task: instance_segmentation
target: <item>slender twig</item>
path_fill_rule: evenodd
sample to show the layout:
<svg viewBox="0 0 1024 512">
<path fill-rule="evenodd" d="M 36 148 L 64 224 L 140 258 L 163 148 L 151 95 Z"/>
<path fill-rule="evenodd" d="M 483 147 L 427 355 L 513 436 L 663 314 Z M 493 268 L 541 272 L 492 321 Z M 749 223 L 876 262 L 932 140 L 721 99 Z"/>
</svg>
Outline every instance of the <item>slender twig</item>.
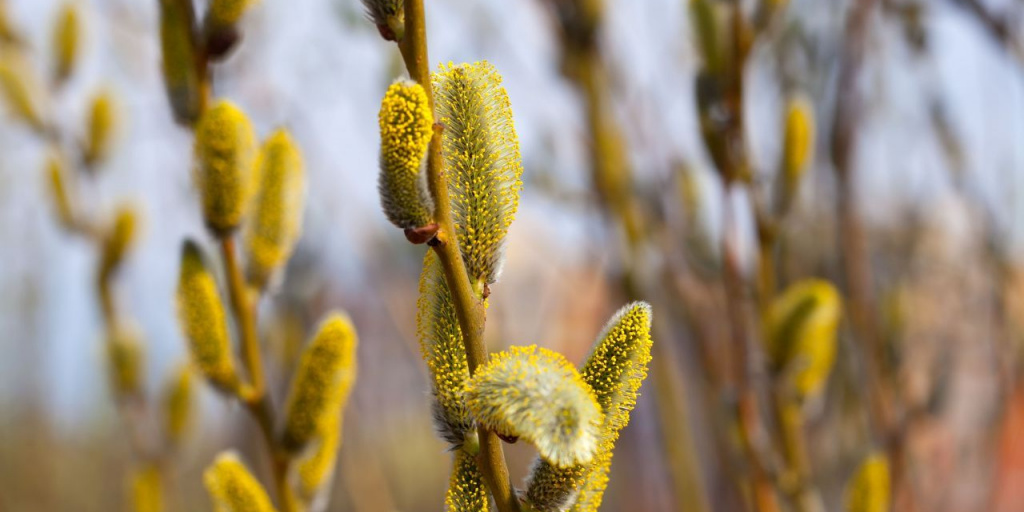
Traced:
<svg viewBox="0 0 1024 512">
<path fill-rule="evenodd" d="M 486 349 L 483 339 L 485 320 L 485 305 L 482 297 L 475 293 L 469 279 L 459 248 L 451 212 L 447 181 L 442 169 L 441 148 L 441 127 L 438 126 L 430 143 L 427 164 L 428 185 L 435 202 L 434 220 L 440 227 L 434 239 L 429 242 L 439 258 L 455 307 L 466 348 L 468 366 L 471 374 L 486 360 Z M 399 47 L 410 76 L 425 89 L 431 110 L 434 105 L 430 76 L 423 0 L 405 0 L 405 32 Z M 480 451 L 477 463 L 500 512 L 518 512 L 520 507 L 510 480 L 500 440 L 495 433 L 479 426 Z"/>
</svg>

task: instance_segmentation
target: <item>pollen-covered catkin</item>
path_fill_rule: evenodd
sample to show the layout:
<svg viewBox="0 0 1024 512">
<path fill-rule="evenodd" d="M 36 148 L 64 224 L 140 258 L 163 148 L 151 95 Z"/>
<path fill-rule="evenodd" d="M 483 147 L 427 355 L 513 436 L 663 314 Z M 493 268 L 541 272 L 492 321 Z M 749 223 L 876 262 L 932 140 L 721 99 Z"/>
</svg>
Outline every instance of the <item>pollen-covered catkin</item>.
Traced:
<svg viewBox="0 0 1024 512">
<path fill-rule="evenodd" d="M 305 189 L 305 173 L 301 151 L 285 129 L 278 129 L 264 142 L 257 161 L 259 184 L 252 206 L 253 210 L 244 228 L 244 237 L 246 253 L 246 272 L 248 281 L 257 288 L 262 288 L 275 270 L 287 261 L 300 234 L 303 212 Z"/>
<path fill-rule="evenodd" d="M 183 364 L 173 373 L 165 388 L 163 396 L 164 433 L 171 444 L 179 444 L 184 437 L 193 422 L 194 408 L 194 390 L 192 370 L 189 366 Z"/>
<path fill-rule="evenodd" d="M 223 390 L 230 391 L 236 388 L 238 379 L 231 353 L 227 321 L 223 303 L 214 278 L 206 266 L 198 246 L 189 239 L 183 246 L 179 280 L 177 290 L 177 303 L 179 322 L 189 345 L 192 360 L 196 367 L 210 382 Z"/>
<path fill-rule="evenodd" d="M 483 426 L 503 436 L 520 438 L 536 446 L 541 457 L 557 467 L 566 467 L 590 462 L 598 448 L 604 416 L 589 385 L 583 382 L 574 367 L 558 353 L 532 345 L 525 347 L 512 347 L 508 350 L 493 355 L 487 363 L 479 368 L 466 385 L 465 400 L 470 412 Z"/>
<path fill-rule="evenodd" d="M 74 213 L 70 198 L 68 194 L 68 188 L 63 161 L 59 156 L 51 155 L 47 159 L 46 166 L 48 178 L 49 191 L 59 220 L 65 229 L 72 230 L 75 228 L 75 222 Z"/>
<path fill-rule="evenodd" d="M 379 123 L 381 143 L 380 160 L 380 172 L 378 186 L 383 209 L 390 222 L 402 229 L 414 229 L 424 227 L 433 222 L 433 203 L 428 189 L 424 167 L 429 142 L 433 134 L 433 118 L 425 91 L 418 83 L 407 80 L 398 80 L 389 87 L 382 102 L 379 114 Z"/>
<path fill-rule="evenodd" d="M 790 101 L 787 110 L 785 126 L 783 157 L 783 172 L 788 187 L 794 188 L 799 181 L 811 158 L 815 139 L 815 128 L 813 114 L 810 104 L 806 100 L 798 98 Z"/>
<path fill-rule="evenodd" d="M 463 389 L 469 378 L 469 371 L 465 347 L 453 300 L 442 270 L 440 261 L 434 251 L 426 251 L 419 287 L 419 298 L 417 304 L 417 331 L 422 353 L 432 378 L 434 399 L 433 412 L 435 427 L 440 437 L 454 447 L 459 447 L 464 443 L 466 436 L 474 430 L 474 423 L 462 397 Z"/>
<path fill-rule="evenodd" d="M 107 349 L 108 369 L 111 387 L 115 396 L 120 400 L 132 397 L 138 394 L 141 388 L 142 370 L 144 363 L 144 349 L 139 331 L 132 326 L 120 324 L 113 327 L 108 334 Z"/>
<path fill-rule="evenodd" d="M 285 447 L 293 451 L 299 451 L 336 415 L 340 414 L 355 378 L 355 353 L 357 342 L 356 332 L 347 316 L 334 312 L 321 325 L 320 329 L 304 352 L 294 378 L 286 407 L 285 423 L 282 440 Z"/>
<path fill-rule="evenodd" d="M 809 279 L 793 284 L 774 300 L 767 314 L 765 330 L 766 349 L 773 372 L 792 380 L 793 391 L 801 398 L 817 394 L 823 389 L 833 366 L 837 349 L 837 334 L 842 308 L 840 295 L 831 283 L 818 279 Z"/>
<path fill-rule="evenodd" d="M 163 484 L 159 467 L 154 464 L 147 464 L 135 470 L 132 479 L 132 500 L 134 512 L 160 512 L 164 511 L 163 500 Z"/>
<path fill-rule="evenodd" d="M 262 486 L 233 452 L 225 452 L 218 456 L 214 463 L 203 473 L 204 484 L 214 503 L 214 509 L 218 512 L 271 512 L 275 510 L 265 490 Z"/>
<path fill-rule="evenodd" d="M 92 166 L 105 160 L 110 153 L 117 121 L 113 95 L 105 90 L 98 93 L 91 99 L 87 123 L 87 134 L 84 155 L 86 164 Z"/>
<path fill-rule="evenodd" d="M 456 450 L 453 462 L 453 467 L 445 500 L 445 511 L 450 512 L 485 512 L 490 510 L 488 492 L 474 456 L 462 450 Z"/>
<path fill-rule="evenodd" d="M 160 29 L 163 75 L 168 98 L 176 121 L 181 124 L 192 125 L 200 116 L 202 97 L 196 56 L 198 45 L 194 28 L 195 18 L 192 2 L 173 0 L 159 0 L 160 10 Z"/>
<path fill-rule="evenodd" d="M 80 52 L 81 41 L 80 16 L 74 3 L 69 2 L 62 6 L 56 17 L 53 29 L 53 45 L 55 69 L 55 76 L 58 82 L 63 82 L 70 76 L 77 62 L 77 57 Z"/>
<path fill-rule="evenodd" d="M 405 23 L 404 10 L 404 0 L 362 0 L 367 13 L 371 20 L 377 27 L 384 39 L 392 41 L 401 41 L 404 36 Z"/>
<path fill-rule="evenodd" d="M 337 460 L 338 450 L 341 443 L 342 427 L 340 412 L 329 417 L 319 431 L 314 440 L 310 442 L 311 446 L 295 464 L 292 480 L 297 495 L 308 508 L 316 510 L 322 510 L 317 506 L 325 496 L 335 470 Z"/>
<path fill-rule="evenodd" d="M 200 193 L 204 216 L 207 226 L 218 236 L 229 234 L 240 224 L 255 188 L 255 158 L 256 154 L 255 139 L 250 122 L 243 112 L 232 103 L 222 100 L 203 113 L 196 127 L 195 142 L 195 153 L 196 161 L 193 175 L 196 186 Z"/>
<path fill-rule="evenodd" d="M 891 488 L 889 463 L 885 455 L 881 453 L 874 453 L 865 458 L 847 485 L 845 500 L 846 512 L 884 512 L 889 510 Z"/>
<path fill-rule="evenodd" d="M 534 463 L 528 482 L 527 499 L 536 510 L 545 512 L 563 510 L 572 503 L 579 512 L 594 512 L 600 507 L 610 468 L 613 450 L 621 429 L 628 423 L 630 413 L 635 405 L 640 387 L 647 374 L 647 366 L 651 357 L 651 307 L 643 302 L 635 302 L 620 309 L 611 319 L 602 331 L 580 373 L 583 381 L 590 385 L 605 415 L 599 447 L 594 461 L 590 464 L 559 468 L 540 458 Z"/>
<path fill-rule="evenodd" d="M 521 156 L 508 96 L 501 84 L 501 77 L 488 62 L 479 62 L 474 64 L 444 65 L 432 76 L 437 121 L 446 127 L 442 133 L 442 154 L 447 175 L 453 220 L 466 268 L 473 283 L 492 284 L 498 279 L 503 264 L 505 239 L 518 207 L 522 171 Z"/>
</svg>

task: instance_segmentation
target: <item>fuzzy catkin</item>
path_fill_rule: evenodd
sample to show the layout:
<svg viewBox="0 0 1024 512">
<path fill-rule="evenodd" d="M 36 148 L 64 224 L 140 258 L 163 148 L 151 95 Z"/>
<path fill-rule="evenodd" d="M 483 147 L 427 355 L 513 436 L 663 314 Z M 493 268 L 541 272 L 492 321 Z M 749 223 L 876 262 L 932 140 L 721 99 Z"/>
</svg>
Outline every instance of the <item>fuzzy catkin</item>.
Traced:
<svg viewBox="0 0 1024 512">
<path fill-rule="evenodd" d="M 454 447 L 460 447 L 474 428 L 474 423 L 462 397 L 463 389 L 470 376 L 464 342 L 453 300 L 442 270 L 440 261 L 434 251 L 426 251 L 419 287 L 419 298 L 417 302 L 417 330 L 421 351 L 431 376 L 434 399 L 433 412 L 435 427 L 440 437 Z"/>
<path fill-rule="evenodd" d="M 845 500 L 845 512 L 884 512 L 889 510 L 891 487 L 889 463 L 887 457 L 881 453 L 874 453 L 865 458 L 847 485 Z"/>
<path fill-rule="evenodd" d="M 195 137 L 195 150 L 196 162 L 193 175 L 196 186 L 200 193 L 204 216 L 207 225 L 218 237 L 228 234 L 238 227 L 246 211 L 257 181 L 255 165 L 256 150 L 254 134 L 249 120 L 239 108 L 230 102 L 222 100 L 206 111 L 198 121 Z"/>
<path fill-rule="evenodd" d="M 136 212 L 130 204 L 122 204 L 116 211 L 112 225 L 108 230 L 104 238 L 100 263 L 100 278 L 106 280 L 120 265 L 135 240 L 138 221 Z"/>
<path fill-rule="evenodd" d="M 381 34 L 386 40 L 401 41 L 404 36 L 405 23 L 404 8 L 404 0 L 362 0 L 368 16 L 377 27 Z"/>
<path fill-rule="evenodd" d="M 13 54 L 0 55 L 0 89 L 14 116 L 39 132 L 44 130 L 44 122 L 40 111 L 38 94 L 39 88 L 28 64 Z"/>
<path fill-rule="evenodd" d="M 831 283 L 818 279 L 808 279 L 793 284 L 774 300 L 767 315 L 765 330 L 766 351 L 773 371 L 792 379 L 793 390 L 800 399 L 817 394 L 824 388 L 834 363 L 838 343 L 837 334 L 842 308 L 842 302 L 839 293 Z"/>
<path fill-rule="evenodd" d="M 173 444 L 179 444 L 187 432 L 193 421 L 194 407 L 194 390 L 192 370 L 188 365 L 182 365 L 173 373 L 165 388 L 163 399 L 164 432 L 169 442 Z"/>
<path fill-rule="evenodd" d="M 163 483 L 159 467 L 154 464 L 147 464 L 135 470 L 132 479 L 132 503 L 134 512 L 160 512 L 164 511 L 163 500 Z"/>
<path fill-rule="evenodd" d="M 84 156 L 86 163 L 91 166 L 103 161 L 109 155 L 117 122 L 113 95 L 105 90 L 98 93 L 91 99 L 87 124 L 87 133 Z"/>
<path fill-rule="evenodd" d="M 137 395 L 141 389 L 142 373 L 145 355 L 140 332 L 136 328 L 126 325 L 118 325 L 113 327 L 108 335 L 107 347 L 108 369 L 111 387 L 115 396 L 119 399 L 125 399 Z"/>
<path fill-rule="evenodd" d="M 55 70 L 55 75 L 58 81 L 64 81 L 70 76 L 77 62 L 81 44 L 80 25 L 80 17 L 74 3 L 69 2 L 63 5 L 56 16 L 53 29 L 53 42 Z"/>
<path fill-rule="evenodd" d="M 459 245 L 471 283 L 493 284 L 499 278 L 504 258 L 505 239 L 518 207 L 522 171 L 521 156 L 508 96 L 501 84 L 501 75 L 486 61 L 472 64 L 442 65 L 432 77 L 437 121 L 445 126 L 442 135 L 442 154 L 447 175 L 452 214 Z"/>
<path fill-rule="evenodd" d="M 335 416 L 340 414 L 355 378 L 355 353 L 357 342 L 356 332 L 347 316 L 334 312 L 322 323 L 318 332 L 304 352 L 295 375 L 286 408 L 285 424 L 282 438 L 284 446 L 293 451 L 299 451 Z"/>
<path fill-rule="evenodd" d="M 259 184 L 252 206 L 252 211 L 244 229 L 244 240 L 246 252 L 246 273 L 248 281 L 258 288 L 262 288 L 273 273 L 288 260 L 300 235 L 303 213 L 305 189 L 305 173 L 301 151 L 286 130 L 278 129 L 264 142 L 257 161 Z"/>
<path fill-rule="evenodd" d="M 418 83 L 407 80 L 398 80 L 389 87 L 382 102 L 379 114 L 379 123 L 381 144 L 378 188 L 383 209 L 390 222 L 401 229 L 414 229 L 426 226 L 433 222 L 433 201 L 429 193 L 424 165 L 429 143 L 433 134 L 433 118 L 424 89 Z"/>
<path fill-rule="evenodd" d="M 338 450 L 341 443 L 342 427 L 341 414 L 337 413 L 329 416 L 320 429 L 315 438 L 311 443 L 311 448 L 307 450 L 294 466 L 293 485 L 300 500 L 309 508 L 315 510 L 322 510 L 320 506 L 326 498 L 335 469 L 337 461 Z"/>
<path fill-rule="evenodd" d="M 166 0 L 159 0 L 160 10 L 160 37 L 162 57 L 162 68 L 166 91 L 176 122 L 186 125 L 192 125 L 199 117 L 202 99 L 196 56 L 198 46 L 194 29 L 195 18 L 192 1 Z"/>
<path fill-rule="evenodd" d="M 486 512 L 490 510 L 488 492 L 474 456 L 462 450 L 456 450 L 453 462 L 453 467 L 445 499 L 445 511 L 450 512 Z"/>
<path fill-rule="evenodd" d="M 183 246 L 179 280 L 177 290 L 178 317 L 184 334 L 189 344 L 192 360 L 198 370 L 213 384 L 226 391 L 234 390 L 238 382 L 237 374 L 230 350 L 230 341 L 226 315 L 223 303 L 214 278 L 206 266 L 198 246 L 189 239 Z"/>
<path fill-rule="evenodd" d="M 203 479 L 205 486 L 213 501 L 215 512 L 271 512 L 275 510 L 265 490 L 262 486 L 233 452 L 225 452 L 218 456 L 214 462 L 204 473 Z"/>
<path fill-rule="evenodd" d="M 815 138 L 815 129 L 813 113 L 810 105 L 806 100 L 797 98 L 790 101 L 787 110 L 785 126 L 783 157 L 783 171 L 787 186 L 791 189 L 795 187 L 806 168 L 812 156 Z"/>
<path fill-rule="evenodd" d="M 574 504 L 573 510 L 591 512 L 598 510 L 607 484 L 613 450 L 621 429 L 628 423 L 630 413 L 635 405 L 640 387 L 647 374 L 647 366 L 650 360 L 652 343 L 650 336 L 651 308 L 646 302 L 635 302 L 620 309 L 610 320 L 598 337 L 590 355 L 580 371 L 581 377 L 593 390 L 605 416 L 599 448 L 592 464 L 559 468 L 542 459 L 535 461 L 527 485 L 526 498 L 536 510 L 545 512 L 560 511 Z"/>
<path fill-rule="evenodd" d="M 589 385 L 583 382 L 575 368 L 558 353 L 532 345 L 525 347 L 512 347 L 508 350 L 492 355 L 489 361 L 478 369 L 466 385 L 465 400 L 468 408 L 479 423 L 501 435 L 519 438 L 535 445 L 541 457 L 558 467 L 589 463 L 597 450 L 604 416 Z"/>
</svg>

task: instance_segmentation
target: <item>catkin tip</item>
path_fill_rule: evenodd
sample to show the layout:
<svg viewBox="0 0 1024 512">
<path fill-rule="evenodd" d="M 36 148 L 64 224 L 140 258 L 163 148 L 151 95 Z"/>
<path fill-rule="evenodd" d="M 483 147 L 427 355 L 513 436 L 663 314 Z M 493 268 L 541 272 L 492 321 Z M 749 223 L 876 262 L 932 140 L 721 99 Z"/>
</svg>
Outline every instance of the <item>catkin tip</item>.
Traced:
<svg viewBox="0 0 1024 512">
<path fill-rule="evenodd" d="M 227 101 L 221 100 L 203 114 L 196 125 L 195 144 L 196 162 L 193 175 L 196 186 L 200 193 L 204 216 L 207 226 L 218 236 L 228 235 L 239 226 L 246 211 L 257 181 L 254 166 L 256 154 L 255 138 L 250 122 L 241 109 Z"/>
<path fill-rule="evenodd" d="M 891 486 L 889 465 L 887 457 L 881 453 L 873 453 L 864 459 L 847 486 L 845 500 L 846 512 L 884 512 L 889 510 Z"/>
</svg>

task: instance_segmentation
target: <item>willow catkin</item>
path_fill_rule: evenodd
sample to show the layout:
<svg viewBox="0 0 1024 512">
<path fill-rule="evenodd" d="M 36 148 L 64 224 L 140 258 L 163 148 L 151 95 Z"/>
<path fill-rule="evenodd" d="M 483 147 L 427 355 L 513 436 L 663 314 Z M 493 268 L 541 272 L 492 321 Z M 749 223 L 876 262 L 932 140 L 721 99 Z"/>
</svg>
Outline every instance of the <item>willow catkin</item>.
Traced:
<svg viewBox="0 0 1024 512">
<path fill-rule="evenodd" d="M 222 27 L 236 24 L 246 12 L 250 8 L 256 4 L 256 0 L 211 0 L 207 13 L 206 22 L 209 25 Z"/>
<path fill-rule="evenodd" d="M 260 181 L 252 206 L 252 211 L 244 229 L 244 240 L 246 252 L 246 271 L 248 282 L 261 289 L 273 273 L 288 260 L 300 233 L 303 214 L 305 187 L 305 172 L 301 151 L 285 129 L 278 129 L 265 141 L 260 151 L 257 165 L 259 169 L 257 173 Z"/>
<path fill-rule="evenodd" d="M 443 273 L 440 261 L 434 251 L 426 251 L 419 287 L 419 298 L 417 302 L 417 330 L 421 351 L 431 376 L 434 399 L 432 408 L 435 427 L 440 437 L 454 447 L 460 447 L 474 431 L 474 422 L 463 400 L 463 389 L 470 376 L 465 347 L 453 300 Z"/>
<path fill-rule="evenodd" d="M 541 457 L 559 468 L 590 462 L 598 448 L 604 416 L 589 385 L 583 382 L 575 368 L 558 353 L 532 345 L 525 347 L 512 347 L 508 350 L 492 355 L 489 361 L 477 370 L 465 387 L 465 399 L 468 409 L 483 426 L 503 436 L 522 439 L 536 446 Z"/>
<path fill-rule="evenodd" d="M 120 266 L 136 237 L 137 226 L 138 222 L 135 210 L 130 204 L 121 204 L 116 211 L 112 225 L 108 228 L 104 237 L 100 261 L 99 274 L 101 279 L 106 280 Z"/>
<path fill-rule="evenodd" d="M 294 378 L 286 406 L 286 414 L 282 440 L 285 447 L 294 452 L 302 449 L 334 416 L 339 414 L 346 401 L 356 375 L 355 356 L 357 338 L 355 330 L 347 316 L 336 312 L 323 321 L 316 335 L 304 352 Z"/>
<path fill-rule="evenodd" d="M 453 460 L 453 467 L 445 499 L 445 511 L 450 512 L 486 512 L 490 510 L 490 500 L 487 489 L 474 456 L 463 450 L 456 450 Z"/>
<path fill-rule="evenodd" d="M 337 413 L 328 417 L 310 444 L 312 445 L 299 459 L 294 466 L 294 473 L 291 478 L 293 486 L 299 499 L 311 510 L 322 510 L 329 493 L 330 483 L 336 468 L 338 452 L 341 443 L 342 427 L 341 414 Z"/>
<path fill-rule="evenodd" d="M 42 117 L 40 106 L 40 100 L 37 91 L 41 90 L 29 65 L 21 58 L 10 52 L 0 53 L 0 91 L 13 114 L 19 121 L 23 122 L 35 130 L 41 132 L 45 130 L 45 124 Z"/>
<path fill-rule="evenodd" d="M 652 313 L 649 304 L 642 302 L 635 302 L 622 308 L 608 321 L 580 372 L 582 380 L 591 387 L 605 416 L 599 445 L 594 460 L 589 464 L 560 468 L 540 458 L 535 461 L 528 480 L 526 498 L 537 511 L 560 511 L 571 505 L 577 511 L 595 512 L 600 506 L 604 490 L 607 485 L 613 450 L 620 432 L 626 425 L 639 393 L 639 388 L 646 377 L 652 344 L 650 333 Z"/>
<path fill-rule="evenodd" d="M 160 12 L 160 36 L 162 59 L 162 68 L 166 92 L 176 122 L 186 125 L 192 125 L 199 117 L 202 107 L 201 81 L 196 57 L 199 47 L 195 27 L 195 15 L 191 1 L 169 0 L 159 0 Z"/>
<path fill-rule="evenodd" d="M 191 367 L 183 364 L 178 367 L 172 375 L 165 386 L 162 403 L 163 407 L 164 430 L 167 440 L 174 445 L 179 444 L 188 431 L 194 420 L 195 400 L 195 394 L 193 382 L 193 373 Z"/>
<path fill-rule="evenodd" d="M 138 395 L 141 389 L 143 367 L 145 354 L 140 331 L 131 325 L 119 324 L 111 328 L 106 345 L 107 349 L 108 371 L 111 388 L 115 396 L 119 399 L 126 399 Z"/>
<path fill-rule="evenodd" d="M 234 452 L 224 452 L 218 456 L 212 465 L 205 470 L 203 478 L 205 486 L 214 504 L 215 512 L 271 512 L 275 510 L 265 490 Z"/>
<path fill-rule="evenodd" d="M 459 246 L 472 283 L 492 284 L 499 278 L 504 258 L 505 239 L 518 207 L 522 171 L 521 156 L 508 96 L 501 84 L 501 77 L 488 62 L 478 62 L 473 64 L 443 65 L 432 76 L 437 121 L 445 126 L 442 135 L 442 154 L 447 175 L 452 214 Z"/>
<path fill-rule="evenodd" d="M 81 44 L 81 37 L 80 16 L 74 3 L 68 2 L 62 6 L 56 17 L 53 28 L 53 44 L 55 71 L 55 77 L 58 82 L 63 82 L 71 75 L 78 60 Z"/>
<path fill-rule="evenodd" d="M 774 300 L 767 314 L 765 329 L 766 350 L 773 372 L 791 380 L 793 390 L 799 399 L 815 395 L 823 389 L 833 366 L 838 345 L 837 334 L 842 307 L 840 294 L 831 283 L 818 279 L 808 279 L 793 284 Z"/>
<path fill-rule="evenodd" d="M 426 93 L 421 85 L 409 80 L 398 80 L 389 87 L 382 102 L 379 114 L 379 123 L 381 143 L 378 188 L 384 212 L 390 222 L 400 228 L 408 230 L 423 228 L 433 223 L 433 202 L 427 186 L 427 177 L 424 167 L 429 143 L 433 134 L 433 115 L 430 110 Z"/>
<path fill-rule="evenodd" d="M 179 323 L 188 342 L 192 360 L 197 369 L 214 385 L 225 391 L 233 391 L 239 382 L 231 352 L 227 321 L 223 303 L 215 282 L 203 259 L 200 248 L 189 239 L 183 246 L 180 272 L 177 290 L 177 303 Z"/>
<path fill-rule="evenodd" d="M 218 236 L 224 236 L 231 233 L 240 225 L 254 191 L 257 180 L 255 166 L 256 150 L 254 133 L 247 117 L 236 105 L 222 99 L 202 114 L 196 126 L 194 151 L 196 160 L 193 174 L 194 182 L 201 196 L 204 218 L 208 227 Z"/>
<path fill-rule="evenodd" d="M 72 204 L 68 192 L 68 187 L 63 160 L 58 155 L 50 155 L 47 159 L 46 163 L 47 181 L 51 199 L 58 218 L 62 226 L 66 229 L 71 230 L 75 230 L 75 219 Z"/>
<path fill-rule="evenodd" d="M 132 477 L 132 503 L 134 512 L 160 512 L 164 511 L 163 492 L 164 488 L 160 468 L 155 464 L 146 464 L 134 471 Z"/>
<path fill-rule="evenodd" d="M 102 90 L 91 98 L 89 107 L 84 154 L 85 161 L 88 166 L 93 166 L 107 159 L 111 149 L 117 122 L 113 94 L 107 90 Z"/>
<path fill-rule="evenodd" d="M 783 157 L 783 170 L 786 186 L 791 190 L 795 188 L 812 157 L 815 138 L 815 126 L 812 108 L 808 101 L 801 98 L 797 98 L 790 101 L 787 107 L 784 136 Z"/>
<path fill-rule="evenodd" d="M 889 511 L 891 487 L 890 469 L 887 457 L 881 453 L 874 453 L 865 458 L 847 485 L 845 499 L 845 512 L 884 512 Z"/>
<path fill-rule="evenodd" d="M 404 36 L 405 25 L 404 4 L 404 0 L 361 0 L 370 19 L 375 24 L 383 38 L 390 41 L 401 41 Z"/>
</svg>

